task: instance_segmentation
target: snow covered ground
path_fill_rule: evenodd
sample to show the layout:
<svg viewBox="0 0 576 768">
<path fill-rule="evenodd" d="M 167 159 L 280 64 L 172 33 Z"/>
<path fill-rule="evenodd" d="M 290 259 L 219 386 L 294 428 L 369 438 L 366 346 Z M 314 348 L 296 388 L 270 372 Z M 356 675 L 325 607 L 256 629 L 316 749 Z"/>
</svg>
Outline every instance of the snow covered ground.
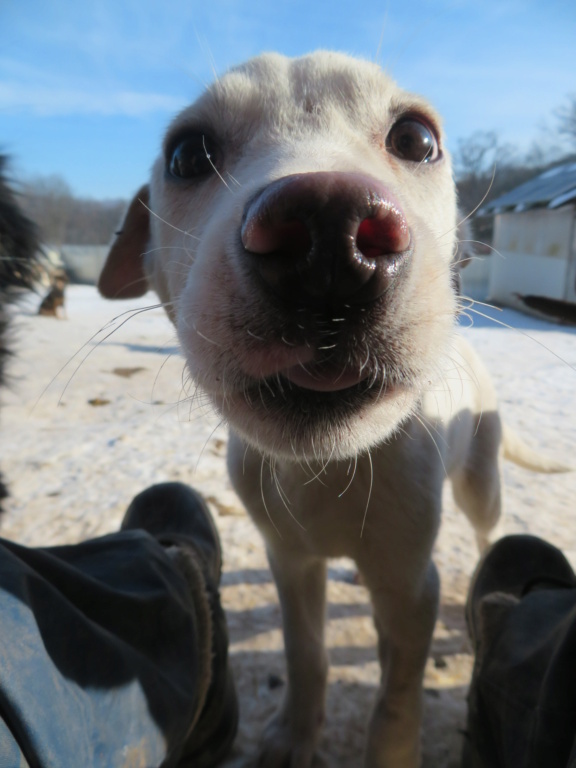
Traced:
<svg viewBox="0 0 576 768">
<path fill-rule="evenodd" d="M 225 562 L 222 593 L 229 618 L 232 656 L 241 696 L 242 714 L 239 739 L 227 766 L 243 766 L 252 753 L 265 719 L 273 712 L 282 693 L 284 671 L 279 611 L 261 540 L 231 489 L 225 471 L 226 431 L 187 379 L 172 327 L 156 304 L 152 293 L 137 301 L 110 303 L 99 298 L 94 288 L 76 285 L 67 291 L 67 321 L 35 316 L 38 297 L 29 298 L 15 311 L 15 358 L 10 366 L 11 388 L 2 394 L 0 466 L 12 490 L 2 522 L 2 535 L 30 545 L 68 543 L 115 530 L 131 497 L 152 483 L 175 478 L 192 484 L 203 492 L 210 503 L 223 539 Z M 472 328 L 464 317 L 462 327 L 493 373 L 505 420 L 533 446 L 576 466 L 576 330 L 542 322 L 509 310 L 499 311 L 476 305 Z M 471 657 L 462 614 L 468 580 L 477 559 L 471 531 L 446 494 L 443 528 L 435 552 L 442 579 L 442 605 L 426 679 L 425 764 L 428 768 L 449 768 L 457 765 Z M 355 584 L 352 563 L 339 559 L 330 568 L 327 640 L 332 658 L 326 734 L 321 749 L 327 765 L 336 768 L 359 767 L 368 712 L 378 679 L 369 604 L 364 589 Z M 576 527 L 575 522 L 576 472 L 563 475 L 535 475 L 510 465 L 505 467 L 506 532 L 533 532 L 561 547 L 576 566 Z"/>
</svg>

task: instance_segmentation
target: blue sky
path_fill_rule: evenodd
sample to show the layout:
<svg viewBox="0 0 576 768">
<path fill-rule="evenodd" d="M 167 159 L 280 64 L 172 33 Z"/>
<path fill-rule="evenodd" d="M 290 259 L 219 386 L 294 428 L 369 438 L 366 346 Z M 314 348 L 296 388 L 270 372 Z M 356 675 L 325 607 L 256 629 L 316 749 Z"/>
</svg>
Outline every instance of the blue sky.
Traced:
<svg viewBox="0 0 576 768">
<path fill-rule="evenodd" d="M 427 96 L 444 116 L 450 147 L 477 130 L 496 130 L 503 139 L 523 150 L 534 140 L 556 142 L 554 112 L 570 94 L 576 94 L 576 3 L 572 0 L 298 0 L 98 0 L 92 3 L 75 0 L 0 0 L 0 150 L 11 152 L 15 177 L 60 174 L 78 195 L 100 198 L 129 197 L 146 178 L 170 116 L 195 98 L 207 82 L 233 64 L 268 49 L 294 56 L 319 48 L 332 48 L 382 62 L 401 86 Z"/>
</svg>

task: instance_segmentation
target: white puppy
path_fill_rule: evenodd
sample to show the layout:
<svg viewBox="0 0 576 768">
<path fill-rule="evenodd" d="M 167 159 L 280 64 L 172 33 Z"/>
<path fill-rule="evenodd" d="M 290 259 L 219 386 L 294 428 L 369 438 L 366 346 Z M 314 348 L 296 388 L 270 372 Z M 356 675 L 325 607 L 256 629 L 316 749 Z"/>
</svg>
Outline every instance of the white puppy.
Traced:
<svg viewBox="0 0 576 768">
<path fill-rule="evenodd" d="M 326 557 L 347 555 L 353 557 L 372 596 L 382 670 L 381 687 L 367 733 L 366 767 L 413 768 L 420 763 L 421 681 L 437 611 L 438 578 L 430 556 L 439 525 L 443 479 L 450 475 L 456 500 L 475 527 L 482 548 L 500 515 L 499 455 L 505 450 L 494 391 L 482 364 L 453 331 L 458 301 L 454 288 L 457 216 L 454 184 L 439 117 L 423 99 L 400 90 L 376 65 L 327 52 L 293 60 L 266 54 L 225 74 L 171 124 L 150 182 L 134 199 L 101 277 L 100 290 L 109 298 L 141 295 L 150 283 L 157 290 L 176 326 L 190 372 L 231 426 L 228 468 L 237 491 L 263 535 L 281 601 L 289 679 L 282 708 L 266 730 L 258 764 L 270 768 L 311 766 L 323 719 L 327 666 L 324 638 Z M 534 468 L 544 468 L 517 444 L 509 456 Z"/>
</svg>

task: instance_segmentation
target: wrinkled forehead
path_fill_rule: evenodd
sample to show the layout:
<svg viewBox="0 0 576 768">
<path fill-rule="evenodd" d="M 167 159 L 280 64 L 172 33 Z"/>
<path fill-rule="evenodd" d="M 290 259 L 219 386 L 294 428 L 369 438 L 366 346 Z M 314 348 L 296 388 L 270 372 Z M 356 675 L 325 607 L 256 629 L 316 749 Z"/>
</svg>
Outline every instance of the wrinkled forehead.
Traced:
<svg viewBox="0 0 576 768">
<path fill-rule="evenodd" d="M 400 89 L 378 65 L 336 53 L 318 52 L 298 59 L 292 59 L 276 54 L 265 54 L 236 67 L 214 82 L 194 104 L 178 115 L 169 128 L 166 141 L 189 128 L 201 128 L 225 134 L 236 143 L 264 131 L 268 136 L 323 126 L 335 128 L 343 121 L 368 129 L 381 129 L 384 124 L 392 123 L 401 113 L 416 112 L 426 115 L 439 127 L 439 117 L 425 100 Z"/>
</svg>

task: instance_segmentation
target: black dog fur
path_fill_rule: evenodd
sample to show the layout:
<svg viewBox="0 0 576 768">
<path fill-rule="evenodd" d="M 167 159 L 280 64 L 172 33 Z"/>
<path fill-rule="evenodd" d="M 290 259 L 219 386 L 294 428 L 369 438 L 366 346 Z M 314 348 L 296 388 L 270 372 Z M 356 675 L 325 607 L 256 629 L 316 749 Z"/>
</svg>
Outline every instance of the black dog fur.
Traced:
<svg viewBox="0 0 576 768">
<path fill-rule="evenodd" d="M 7 306 L 24 291 L 31 289 L 38 274 L 37 254 L 39 249 L 38 236 L 35 225 L 24 215 L 18 204 L 15 193 L 9 182 L 7 175 L 7 157 L 0 154 L 0 387 L 6 384 L 6 361 L 10 354 L 8 340 L 9 318 Z M 6 497 L 7 490 L 0 475 L 0 500 Z"/>
</svg>

